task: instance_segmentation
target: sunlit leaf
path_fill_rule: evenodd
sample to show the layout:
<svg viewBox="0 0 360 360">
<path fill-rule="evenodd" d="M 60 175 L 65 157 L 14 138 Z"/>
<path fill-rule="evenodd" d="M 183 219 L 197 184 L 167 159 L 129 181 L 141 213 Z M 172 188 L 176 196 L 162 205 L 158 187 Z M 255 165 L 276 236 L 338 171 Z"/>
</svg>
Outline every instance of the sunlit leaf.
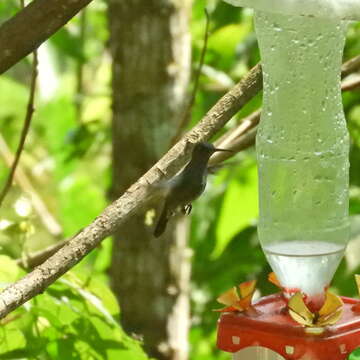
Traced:
<svg viewBox="0 0 360 360">
<path fill-rule="evenodd" d="M 350 354 L 348 359 L 351 360 L 360 360 L 360 348 L 358 348 L 355 350 Z"/>
<path fill-rule="evenodd" d="M 251 23 L 243 23 L 241 24 L 230 24 L 226 26 L 222 27 L 213 33 L 209 40 L 208 48 L 209 52 L 212 51 L 216 52 L 222 55 L 217 62 L 222 68 L 228 68 L 234 61 L 234 56 L 237 45 L 248 35 L 251 28 Z"/>
<path fill-rule="evenodd" d="M 18 277 L 21 272 L 20 268 L 15 261 L 7 256 L 3 255 L 0 255 L 0 287 L 2 287 L 6 286 L 10 283 L 15 281 Z"/>
<path fill-rule="evenodd" d="M 257 218 L 258 212 L 258 196 L 257 169 L 255 163 L 251 162 L 248 166 L 241 167 L 239 174 L 236 178 L 233 178 L 229 184 L 224 198 L 216 232 L 217 239 L 216 246 L 212 254 L 212 258 L 215 259 L 220 256 L 233 237 L 241 231 Z"/>
<path fill-rule="evenodd" d="M 82 287 L 81 287 L 77 284 L 70 281 L 66 279 L 61 279 L 62 282 L 76 291 L 87 301 L 93 306 L 94 306 L 99 313 L 108 321 L 113 325 L 117 325 L 117 323 L 113 317 L 111 315 L 104 305 L 101 298 L 88 291 Z"/>
<path fill-rule="evenodd" d="M 50 43 L 54 46 L 65 55 L 74 58 L 79 61 L 85 61 L 85 55 L 82 50 L 81 41 L 80 39 L 65 28 L 62 28 L 50 38 Z"/>
<path fill-rule="evenodd" d="M 111 290 L 108 285 L 104 280 L 100 281 L 97 277 L 93 276 L 89 277 L 89 274 L 85 274 L 81 271 L 75 271 L 77 272 L 71 271 L 71 278 L 74 282 L 74 278 L 75 274 L 78 281 L 76 282 L 81 288 L 85 283 L 87 291 L 98 297 L 102 299 L 103 304 L 112 316 L 118 316 L 120 311 L 118 302 L 115 295 Z M 102 251 L 103 254 L 103 248 Z"/>
<path fill-rule="evenodd" d="M 6 353 L 22 348 L 26 345 L 26 340 L 24 335 L 20 328 L 17 326 L 16 322 L 11 322 L 4 326 L 1 326 L 0 335 L 0 358 L 3 356 L 4 357 L 4 353 Z"/>
</svg>

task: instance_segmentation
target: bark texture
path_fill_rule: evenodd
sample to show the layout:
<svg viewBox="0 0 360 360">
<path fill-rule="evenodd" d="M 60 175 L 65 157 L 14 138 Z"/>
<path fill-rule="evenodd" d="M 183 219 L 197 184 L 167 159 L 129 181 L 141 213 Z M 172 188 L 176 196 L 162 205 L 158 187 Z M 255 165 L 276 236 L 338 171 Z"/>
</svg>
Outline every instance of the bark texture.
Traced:
<svg viewBox="0 0 360 360">
<path fill-rule="evenodd" d="M 0 74 L 4 72 L 24 57 L 36 49 L 46 40 L 69 21 L 73 17 L 83 8 L 93 0 L 34 0 L 27 6 L 13 17 L 0 26 Z"/>
<path fill-rule="evenodd" d="M 112 194 L 117 198 L 134 182 L 155 163 L 168 148 L 179 124 L 185 103 L 190 71 L 190 38 L 188 26 L 189 14 L 189 0 L 111 0 L 109 13 L 111 33 L 111 45 L 113 57 L 113 183 Z M 142 211 L 133 216 L 118 232 L 114 238 L 113 259 L 111 273 L 113 288 L 119 300 L 122 311 L 122 323 L 125 330 L 143 337 L 145 347 L 149 354 L 159 359 L 185 360 L 187 356 L 187 340 L 189 316 L 188 294 L 189 274 L 189 262 L 187 258 L 187 231 L 184 222 L 172 223 L 163 237 L 156 240 L 152 234 L 154 225 L 146 222 L 146 212 Z"/>
</svg>

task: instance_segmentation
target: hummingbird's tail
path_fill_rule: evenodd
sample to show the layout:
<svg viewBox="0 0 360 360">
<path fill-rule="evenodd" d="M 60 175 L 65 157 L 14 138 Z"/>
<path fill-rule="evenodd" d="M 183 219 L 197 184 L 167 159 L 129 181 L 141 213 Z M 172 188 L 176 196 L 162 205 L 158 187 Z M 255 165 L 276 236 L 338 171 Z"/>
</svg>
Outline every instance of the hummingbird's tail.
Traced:
<svg viewBox="0 0 360 360">
<path fill-rule="evenodd" d="M 164 206 L 154 231 L 154 236 L 157 237 L 161 236 L 164 232 L 166 228 L 168 220 L 168 216 L 166 206 Z"/>
</svg>

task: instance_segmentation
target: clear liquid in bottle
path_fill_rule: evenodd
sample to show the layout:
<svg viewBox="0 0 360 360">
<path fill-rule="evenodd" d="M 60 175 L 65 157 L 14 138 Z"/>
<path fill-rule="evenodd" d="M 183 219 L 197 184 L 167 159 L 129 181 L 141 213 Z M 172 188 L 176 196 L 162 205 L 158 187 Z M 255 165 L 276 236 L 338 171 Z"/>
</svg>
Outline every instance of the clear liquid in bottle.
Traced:
<svg viewBox="0 0 360 360">
<path fill-rule="evenodd" d="M 307 295 L 309 302 L 316 303 L 322 301 L 324 292 L 325 292 L 341 260 L 344 253 L 345 247 L 339 244 L 321 241 L 284 241 L 286 242 L 273 243 L 264 247 L 264 251 L 266 255 L 267 259 L 281 284 L 285 289 L 285 293 L 292 294 L 299 291 Z"/>
</svg>

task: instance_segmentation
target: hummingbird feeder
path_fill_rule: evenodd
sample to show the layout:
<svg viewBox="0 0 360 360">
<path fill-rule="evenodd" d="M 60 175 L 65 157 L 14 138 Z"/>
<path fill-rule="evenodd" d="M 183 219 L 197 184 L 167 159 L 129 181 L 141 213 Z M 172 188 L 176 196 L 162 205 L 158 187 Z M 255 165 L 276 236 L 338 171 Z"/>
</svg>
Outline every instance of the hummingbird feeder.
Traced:
<svg viewBox="0 0 360 360">
<path fill-rule="evenodd" d="M 346 359 L 355 348 L 360 347 L 360 314 L 357 310 L 358 300 L 340 297 L 328 292 L 328 287 L 344 253 L 349 237 L 348 195 L 349 187 L 349 137 L 343 110 L 341 94 L 341 68 L 346 29 L 349 20 L 360 20 L 360 0 L 224 0 L 233 5 L 253 8 L 255 12 L 255 25 L 261 56 L 263 75 L 263 109 L 256 141 L 259 175 L 259 205 L 260 209 L 258 233 L 263 250 L 275 274 L 269 278 L 281 288 L 281 293 L 260 299 L 256 304 L 250 304 L 254 286 L 240 285 L 240 295 L 233 289 L 220 297 L 219 301 L 226 305 L 219 322 L 218 333 L 218 348 L 235 354 L 233 359 L 242 360 L 339 360 Z"/>
</svg>

